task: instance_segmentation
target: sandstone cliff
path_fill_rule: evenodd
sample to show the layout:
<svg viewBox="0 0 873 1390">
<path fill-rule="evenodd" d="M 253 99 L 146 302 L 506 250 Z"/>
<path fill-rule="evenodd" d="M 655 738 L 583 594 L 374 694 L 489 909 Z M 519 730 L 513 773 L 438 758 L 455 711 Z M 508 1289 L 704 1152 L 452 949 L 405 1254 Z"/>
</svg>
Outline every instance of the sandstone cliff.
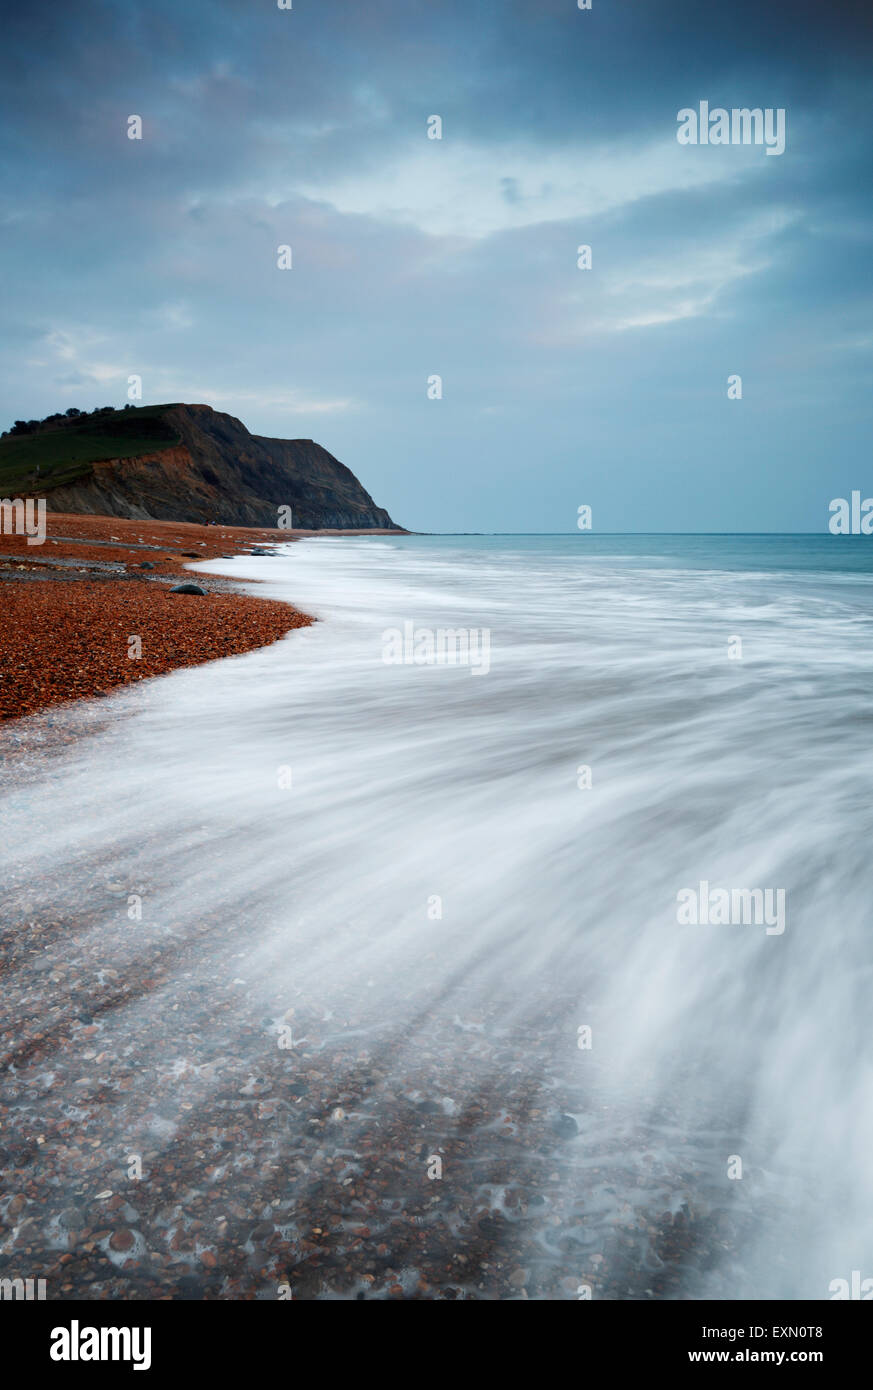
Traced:
<svg viewBox="0 0 873 1390">
<path fill-rule="evenodd" d="M 398 529 L 385 510 L 378 507 L 351 471 L 313 440 L 283 440 L 252 435 L 239 420 L 205 405 L 176 405 L 146 408 L 150 416 L 158 414 L 177 442 L 153 448 L 147 445 L 132 456 L 106 457 L 94 456 L 74 480 L 37 484 L 33 491 L 46 497 L 49 510 L 114 515 L 122 517 L 275 527 L 279 507 L 290 507 L 295 529 Z M 119 428 L 134 429 L 136 412 L 119 413 Z M 50 441 L 55 450 L 61 449 L 68 426 L 54 430 Z M 83 424 L 76 424 L 80 453 Z M 111 420 L 102 429 L 114 428 Z"/>
</svg>

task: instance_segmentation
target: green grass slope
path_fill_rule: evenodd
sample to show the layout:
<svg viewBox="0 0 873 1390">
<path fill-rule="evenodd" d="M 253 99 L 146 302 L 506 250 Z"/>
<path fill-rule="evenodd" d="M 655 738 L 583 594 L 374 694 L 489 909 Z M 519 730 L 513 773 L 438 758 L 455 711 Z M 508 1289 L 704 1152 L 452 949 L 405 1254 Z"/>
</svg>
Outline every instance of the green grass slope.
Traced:
<svg viewBox="0 0 873 1390">
<path fill-rule="evenodd" d="M 130 458 L 172 446 L 180 442 L 180 436 L 163 417 L 170 406 L 165 404 L 117 411 L 102 415 L 88 415 L 45 426 L 35 433 L 9 436 L 0 440 L 0 496 L 7 497 L 54 488 L 87 475 L 93 462 L 113 458 Z"/>
</svg>

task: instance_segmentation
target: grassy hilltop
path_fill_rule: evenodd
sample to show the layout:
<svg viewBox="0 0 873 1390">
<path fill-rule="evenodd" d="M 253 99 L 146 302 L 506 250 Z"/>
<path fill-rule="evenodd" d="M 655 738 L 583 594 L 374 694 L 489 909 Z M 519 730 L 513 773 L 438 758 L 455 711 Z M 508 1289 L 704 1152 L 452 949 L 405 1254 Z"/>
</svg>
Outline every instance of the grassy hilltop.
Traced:
<svg viewBox="0 0 873 1390">
<path fill-rule="evenodd" d="M 67 484 L 87 475 L 93 462 L 109 459 L 134 457 L 180 443 L 180 434 L 163 418 L 171 405 L 156 405 L 117 410 L 104 409 L 99 413 L 54 417 L 42 422 L 27 422 L 34 429 L 26 433 L 9 433 L 0 439 L 0 495 L 11 496 L 37 490 L 42 491 Z"/>
</svg>

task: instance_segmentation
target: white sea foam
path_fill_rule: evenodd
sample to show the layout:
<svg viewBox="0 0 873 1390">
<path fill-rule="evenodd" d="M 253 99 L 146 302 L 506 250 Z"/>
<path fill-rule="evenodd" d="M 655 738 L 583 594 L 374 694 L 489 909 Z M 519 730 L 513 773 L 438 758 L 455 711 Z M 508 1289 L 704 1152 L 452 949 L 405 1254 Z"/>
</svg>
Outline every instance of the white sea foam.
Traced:
<svg viewBox="0 0 873 1390">
<path fill-rule="evenodd" d="M 286 598 L 322 620 L 263 651 L 163 678 L 124 698 L 133 711 L 114 732 L 70 750 L 7 813 L 7 853 L 38 876 L 40 863 L 97 854 L 110 870 L 159 828 L 146 909 L 150 920 L 181 922 L 256 906 L 259 928 L 240 940 L 239 976 L 249 985 L 285 977 L 290 991 L 338 1001 L 352 981 L 368 983 L 402 1084 L 423 1041 L 416 992 L 428 954 L 427 990 L 446 1012 L 478 1027 L 475 1002 L 501 1001 L 495 1027 L 510 1051 L 535 1028 L 549 1079 L 543 1104 L 572 1112 L 581 1133 L 567 1146 L 583 1193 L 594 1153 L 608 1153 L 622 1184 L 588 1219 L 599 1234 L 622 1210 L 729 1211 L 743 1233 L 737 1250 L 682 1275 L 692 1297 L 826 1297 L 830 1280 L 870 1263 L 873 1220 L 870 1000 L 872 587 L 867 576 L 727 564 L 711 569 L 583 550 L 580 542 L 380 540 L 307 540 L 271 555 L 195 567 L 262 581 L 260 595 Z M 434 628 L 463 626 L 491 632 L 491 669 L 477 681 L 461 668 L 384 664 L 381 633 L 408 620 Z M 785 889 L 790 907 L 782 935 L 741 925 L 678 925 L 676 892 L 701 881 L 726 890 Z M 33 798 L 51 799 L 50 836 L 31 839 Z M 456 1030 L 476 1086 L 476 1031 Z M 160 1007 L 150 998 L 129 1006 L 132 1031 L 139 1011 Z M 568 1099 L 582 1092 L 599 1103 L 581 1112 Z M 591 1050 L 576 1046 L 579 1026 L 592 1027 Z M 743 659 L 728 657 L 729 638 L 742 635 Z M 743 1179 L 726 1176 L 734 1155 L 743 1158 Z M 279 767 L 292 769 L 290 789 L 276 784 Z M 579 765 L 591 768 L 591 787 L 578 786 Z M 451 1107 L 464 1108 L 454 1077 Z"/>
</svg>

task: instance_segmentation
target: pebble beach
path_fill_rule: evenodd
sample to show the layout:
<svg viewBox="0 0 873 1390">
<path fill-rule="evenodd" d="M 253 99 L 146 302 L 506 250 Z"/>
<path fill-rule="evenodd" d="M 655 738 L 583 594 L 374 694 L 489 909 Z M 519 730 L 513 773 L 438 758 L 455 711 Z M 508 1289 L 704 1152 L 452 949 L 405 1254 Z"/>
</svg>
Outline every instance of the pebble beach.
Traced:
<svg viewBox="0 0 873 1390">
<path fill-rule="evenodd" d="M 184 568 L 189 562 L 226 556 L 265 542 L 288 541 L 288 532 L 48 512 L 45 544 L 31 546 L 21 534 L 0 535 L 0 601 L 4 615 L 0 630 L 0 719 L 9 720 L 70 700 L 104 695 L 111 689 L 180 667 L 219 659 L 268 644 L 311 620 L 286 604 L 258 599 L 221 579 L 193 576 Z M 195 577 L 208 597 L 169 592 Z M 129 637 L 141 637 L 141 656 L 129 657 Z"/>
</svg>

